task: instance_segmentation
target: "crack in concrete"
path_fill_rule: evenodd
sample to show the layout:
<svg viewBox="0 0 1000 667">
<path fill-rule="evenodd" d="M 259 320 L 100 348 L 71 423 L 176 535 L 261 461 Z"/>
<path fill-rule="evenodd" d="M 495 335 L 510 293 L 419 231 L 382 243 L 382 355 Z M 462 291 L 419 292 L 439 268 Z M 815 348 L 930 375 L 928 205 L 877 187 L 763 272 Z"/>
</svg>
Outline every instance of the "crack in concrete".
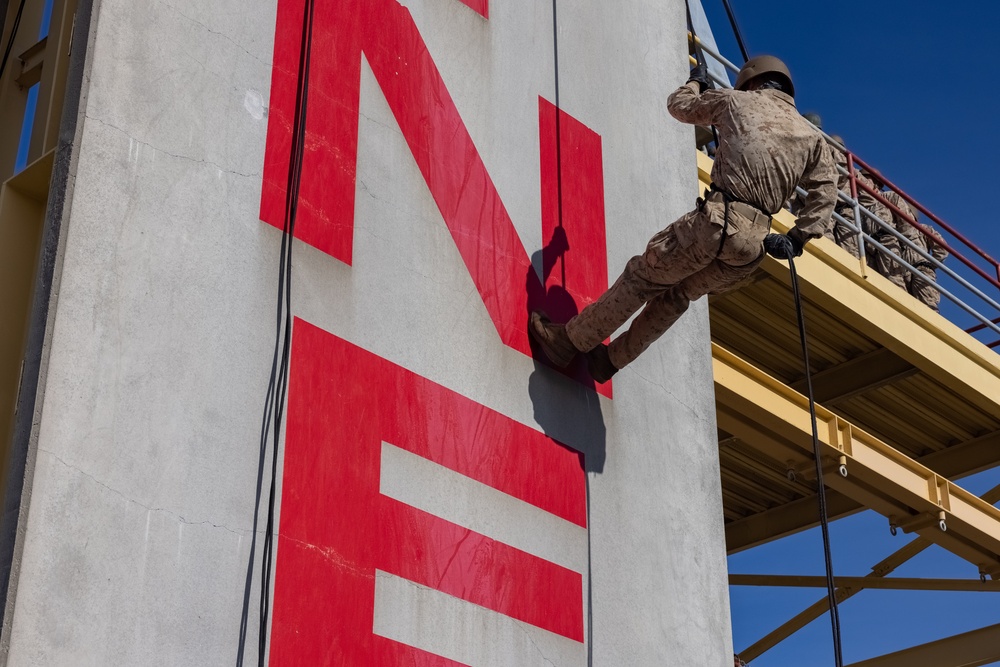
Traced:
<svg viewBox="0 0 1000 667">
<path fill-rule="evenodd" d="M 708 420 L 704 414 L 700 412 L 691 405 L 682 400 L 669 388 L 665 385 L 657 382 L 635 370 L 631 370 L 634 375 L 647 383 L 662 390 L 666 395 L 675 400 L 678 404 L 682 406 L 698 421 L 706 424 Z"/>
<path fill-rule="evenodd" d="M 158 153 L 166 155 L 180 160 L 209 165 L 225 173 L 247 178 L 251 178 L 262 179 L 262 173 L 245 173 L 230 169 L 210 160 L 194 158 L 186 155 L 176 154 L 148 143 L 137 138 L 124 129 L 101 119 L 84 113 L 85 120 L 91 120 L 120 133 L 135 143 L 149 148 Z"/>
<path fill-rule="evenodd" d="M 535 641 L 530 632 L 529 632 L 519 623 L 515 621 L 513 624 L 515 628 L 519 630 L 524 636 L 531 643 L 532 647 L 541 659 L 548 665 L 552 667 L 556 667 L 554 662 L 549 659 Z"/>
<path fill-rule="evenodd" d="M 258 62 L 266 65 L 270 67 L 272 63 L 261 58 L 257 55 L 251 52 L 245 47 L 227 34 L 212 29 L 205 24 L 184 13 L 174 5 L 164 2 L 163 5 L 170 9 L 183 18 L 201 27 L 209 33 L 221 37 L 243 51 L 252 58 Z"/>
<path fill-rule="evenodd" d="M 182 515 L 167 509 L 148 506 L 128 496 L 120 490 L 116 489 L 101 481 L 91 474 L 80 468 L 69 463 L 51 451 L 39 447 L 37 451 L 48 455 L 66 467 L 89 479 L 96 484 L 120 497 L 129 503 L 135 504 L 149 512 L 162 513 L 174 518 L 180 523 L 194 526 L 205 525 L 220 529 L 242 537 L 250 533 L 250 530 L 237 530 L 207 520 L 201 521 L 192 521 Z"/>
<path fill-rule="evenodd" d="M 395 122 L 387 123 L 368 115 L 359 110 L 358 114 L 360 118 L 365 120 L 377 126 L 390 131 L 399 136 L 404 136 L 398 125 Z"/>
</svg>

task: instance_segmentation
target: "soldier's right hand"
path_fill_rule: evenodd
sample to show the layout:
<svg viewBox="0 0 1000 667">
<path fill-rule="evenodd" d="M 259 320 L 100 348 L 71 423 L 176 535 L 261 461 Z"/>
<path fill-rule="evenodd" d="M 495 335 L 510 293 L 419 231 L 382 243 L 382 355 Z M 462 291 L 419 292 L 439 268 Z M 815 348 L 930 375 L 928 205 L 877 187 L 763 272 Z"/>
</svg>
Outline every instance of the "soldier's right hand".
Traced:
<svg viewBox="0 0 1000 667">
<path fill-rule="evenodd" d="M 803 251 L 803 243 L 793 236 L 785 234 L 768 234 L 764 239 L 763 243 L 765 251 L 770 255 L 778 259 L 787 259 L 801 256 Z"/>
</svg>

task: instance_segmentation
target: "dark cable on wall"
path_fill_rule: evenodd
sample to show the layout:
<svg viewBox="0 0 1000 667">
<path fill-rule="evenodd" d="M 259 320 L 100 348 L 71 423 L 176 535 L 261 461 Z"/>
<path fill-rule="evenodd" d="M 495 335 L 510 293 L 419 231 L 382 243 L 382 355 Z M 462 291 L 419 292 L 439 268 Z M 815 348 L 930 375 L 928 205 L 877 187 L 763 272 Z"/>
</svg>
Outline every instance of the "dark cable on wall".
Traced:
<svg viewBox="0 0 1000 667">
<path fill-rule="evenodd" d="M 252 539 L 248 567 L 248 575 L 236 666 L 243 666 L 248 620 L 249 594 L 252 582 L 258 520 L 268 439 L 271 440 L 271 474 L 269 487 L 267 519 L 261 552 L 261 561 L 258 648 L 258 666 L 263 667 L 266 659 L 274 546 L 276 483 L 279 446 L 287 392 L 291 337 L 291 290 L 293 238 L 297 213 L 305 140 L 315 0 L 306 0 L 301 41 L 290 158 L 286 191 L 285 216 L 281 243 L 277 292 L 275 343 L 261 429 L 259 467 Z"/>
</svg>

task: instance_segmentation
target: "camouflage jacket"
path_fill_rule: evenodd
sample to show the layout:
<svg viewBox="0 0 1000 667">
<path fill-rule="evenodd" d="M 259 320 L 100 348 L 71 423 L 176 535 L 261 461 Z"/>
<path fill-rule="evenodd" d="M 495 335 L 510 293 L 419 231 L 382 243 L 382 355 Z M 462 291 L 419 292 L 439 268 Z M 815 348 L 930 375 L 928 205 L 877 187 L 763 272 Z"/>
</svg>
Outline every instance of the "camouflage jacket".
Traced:
<svg viewBox="0 0 1000 667">
<path fill-rule="evenodd" d="M 908 216 L 909 220 L 890 208 L 893 226 L 904 236 L 924 249 L 928 248 L 924 235 L 914 225 L 918 220 L 917 212 L 910 204 L 897 193 L 891 190 L 882 193 L 886 200 L 902 212 Z"/>
<path fill-rule="evenodd" d="M 836 201 L 837 175 L 832 156 L 822 135 L 797 112 L 792 97 L 778 90 L 741 91 L 722 89 L 700 93 L 697 82 L 690 82 L 673 91 L 668 100 L 668 110 L 673 117 L 685 123 L 717 126 L 720 142 L 711 174 L 714 183 L 734 197 L 753 204 L 772 214 L 776 213 L 792 195 L 798 184 L 808 193 L 796 223 L 800 237 L 817 238 L 832 224 L 831 215 Z"/>
</svg>

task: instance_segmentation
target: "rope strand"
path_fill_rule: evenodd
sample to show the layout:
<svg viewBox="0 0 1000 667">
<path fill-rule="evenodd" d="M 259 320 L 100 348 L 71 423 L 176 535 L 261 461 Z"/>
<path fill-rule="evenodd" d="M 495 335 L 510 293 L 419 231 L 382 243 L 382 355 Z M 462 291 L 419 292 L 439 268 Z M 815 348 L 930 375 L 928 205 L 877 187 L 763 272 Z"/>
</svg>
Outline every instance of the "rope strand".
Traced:
<svg viewBox="0 0 1000 667">
<path fill-rule="evenodd" d="M 275 344 L 261 427 L 260 454 L 254 513 L 253 536 L 251 543 L 236 665 L 243 667 L 247 631 L 250 594 L 252 586 L 258 521 L 268 440 L 271 440 L 271 474 L 269 487 L 267 519 L 261 552 L 261 573 L 258 638 L 258 666 L 264 667 L 267 653 L 268 624 L 270 617 L 271 574 L 274 553 L 276 485 L 279 446 L 288 385 L 292 321 L 291 304 L 292 250 L 304 153 L 315 0 L 307 0 L 303 21 L 286 197 L 285 216 L 281 238 L 275 329 Z"/>
<path fill-rule="evenodd" d="M 809 404 L 817 486 L 817 496 L 823 544 L 828 600 L 830 612 L 836 667 L 843 667 L 840 622 L 832 560 L 831 543 L 829 533 L 829 522 L 819 443 L 816 410 L 812 384 L 804 314 L 802 306 L 797 274 L 793 258 L 788 257 L 793 294 L 795 303 L 804 365 L 807 393 Z"/>
</svg>

